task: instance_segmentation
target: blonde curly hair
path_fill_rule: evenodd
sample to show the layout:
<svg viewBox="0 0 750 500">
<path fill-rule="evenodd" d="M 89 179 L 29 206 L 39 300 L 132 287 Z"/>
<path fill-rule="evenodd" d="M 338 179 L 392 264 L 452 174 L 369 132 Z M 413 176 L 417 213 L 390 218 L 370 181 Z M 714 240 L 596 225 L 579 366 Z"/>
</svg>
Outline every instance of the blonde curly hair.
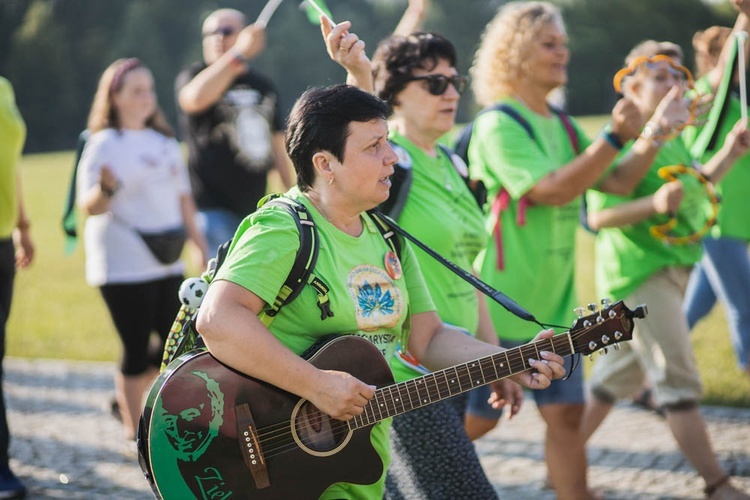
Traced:
<svg viewBox="0 0 750 500">
<path fill-rule="evenodd" d="M 503 5 L 487 26 L 482 36 L 481 43 L 470 71 L 472 78 L 472 87 L 477 103 L 487 106 L 513 93 L 513 84 L 523 77 L 526 71 L 526 60 L 533 41 L 544 27 L 551 23 L 557 25 L 564 34 L 565 30 L 561 12 L 557 7 L 547 2 L 533 1 L 514 1 Z"/>
</svg>

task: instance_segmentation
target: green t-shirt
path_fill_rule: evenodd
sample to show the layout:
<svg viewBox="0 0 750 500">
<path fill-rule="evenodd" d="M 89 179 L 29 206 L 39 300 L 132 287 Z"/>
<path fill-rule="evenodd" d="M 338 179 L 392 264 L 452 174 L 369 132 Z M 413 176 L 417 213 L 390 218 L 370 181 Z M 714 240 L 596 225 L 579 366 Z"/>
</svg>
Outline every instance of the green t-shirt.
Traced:
<svg viewBox="0 0 750 500">
<path fill-rule="evenodd" d="M 401 256 L 402 276 L 394 279 L 386 272 L 385 257 L 390 249 L 370 217 L 363 213 L 364 232 L 358 237 L 350 236 L 331 225 L 296 187 L 286 193 L 306 205 L 317 225 L 320 247 L 314 274 L 329 286 L 330 307 L 335 316 L 321 320 L 314 290 L 307 285 L 295 300 L 283 307 L 270 326 L 270 330 L 284 345 L 297 354 L 301 354 L 320 338 L 330 334 L 353 334 L 367 339 L 379 348 L 388 361 L 393 354 L 397 340 L 408 335 L 410 314 L 435 310 L 411 247 L 403 241 Z M 294 220 L 283 207 L 270 206 L 259 210 L 245 219 L 238 228 L 228 255 L 215 278 L 231 281 L 253 292 L 267 303 L 273 303 L 291 269 L 299 243 L 299 235 Z M 372 485 L 338 485 L 328 489 L 326 494 L 336 498 L 382 498 L 384 476 Z M 382 458 L 384 474 L 389 462 L 388 432 L 391 421 L 385 421 L 373 426 L 371 437 L 373 445 Z"/>
<path fill-rule="evenodd" d="M 438 147 L 438 158 L 432 158 L 400 134 L 392 132 L 389 140 L 406 150 L 411 160 L 412 182 L 406 202 L 397 222 L 408 231 L 435 251 L 466 271 L 471 272 L 473 261 L 485 243 L 486 236 L 483 227 L 483 216 L 467 186 L 450 159 L 442 149 Z M 475 335 L 478 325 L 478 299 L 476 289 L 439 262 L 420 249 L 416 249 L 415 253 L 431 296 L 437 308 L 438 315 L 445 322 L 465 329 Z M 394 357 L 391 366 L 397 381 L 408 380 L 420 374 L 402 363 L 398 357 Z"/>
<path fill-rule="evenodd" d="M 711 236 L 715 238 L 727 237 L 750 241 L 750 205 L 747 201 L 748 189 L 750 185 L 750 154 L 745 154 L 740 158 L 715 187 L 721 198 L 717 223 L 712 230 Z M 718 139 L 714 149 L 705 152 L 700 160 L 704 165 L 721 148 L 727 135 L 741 117 L 741 102 L 735 93 L 730 93 L 726 113 L 719 122 Z M 682 138 L 690 149 L 704 127 L 688 127 L 683 131 Z M 704 94 L 712 92 L 707 78 L 703 77 L 696 82 L 696 87 L 699 92 Z"/>
<path fill-rule="evenodd" d="M 16 188 L 16 168 L 18 159 L 21 154 L 26 134 L 26 127 L 16 105 L 13 88 L 7 79 L 0 77 L 0 139 L 0 191 L 0 239 L 10 238 L 18 216 L 18 202 Z"/>
<path fill-rule="evenodd" d="M 484 281 L 512 298 L 532 313 L 541 321 L 553 324 L 570 324 L 573 309 L 577 306 L 574 282 L 575 268 L 575 243 L 579 217 L 580 199 L 563 206 L 535 205 L 523 208 L 519 201 L 539 180 L 572 160 L 576 155 L 565 127 L 556 115 L 547 118 L 532 112 L 513 99 L 505 100 L 524 117 L 534 132 L 535 141 L 514 118 L 501 111 L 492 111 L 481 114 L 476 119 L 468 153 L 472 175 L 482 180 L 488 188 L 489 200 L 494 200 L 501 188 L 507 190 L 511 199 L 509 206 L 500 214 L 504 268 L 498 269 L 496 244 L 493 234 L 495 220 L 491 214 L 488 218 L 487 230 L 490 236 L 485 249 L 475 263 Z M 528 341 L 538 332 L 538 326 L 515 317 L 499 305 L 490 303 L 489 308 L 493 324 L 501 339 Z M 588 146 L 589 140 L 577 124 L 571 119 L 582 150 Z"/>
<path fill-rule="evenodd" d="M 655 215 L 635 224 L 619 227 L 602 229 L 598 232 L 595 245 L 596 253 L 596 286 L 598 296 L 617 300 L 627 297 L 658 270 L 667 266 L 691 266 L 700 259 L 702 250 L 699 243 L 681 245 L 667 244 L 651 235 L 651 226 L 666 223 L 668 215 Z M 620 196 L 593 191 L 587 193 L 588 211 L 594 212 L 654 194 L 666 181 L 659 177 L 658 172 L 661 167 L 672 165 L 692 165 L 692 159 L 680 136 L 663 144 L 648 172 L 629 196 Z M 685 193 L 677 215 L 678 220 L 677 233 L 690 234 L 704 221 L 709 204 L 707 194 L 693 176 L 683 175 L 678 178 L 683 184 Z M 625 155 L 632 144 L 619 154 Z"/>
</svg>

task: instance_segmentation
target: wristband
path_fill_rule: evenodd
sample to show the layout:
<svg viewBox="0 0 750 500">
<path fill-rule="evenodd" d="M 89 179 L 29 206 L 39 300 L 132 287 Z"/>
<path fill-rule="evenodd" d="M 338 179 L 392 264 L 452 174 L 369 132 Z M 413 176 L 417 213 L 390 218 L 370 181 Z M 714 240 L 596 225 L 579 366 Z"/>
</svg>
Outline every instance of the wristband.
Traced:
<svg viewBox="0 0 750 500">
<path fill-rule="evenodd" d="M 601 135 L 605 139 L 608 144 L 618 151 L 620 151 L 623 149 L 624 145 L 620 137 L 608 128 L 605 128 Z"/>
<path fill-rule="evenodd" d="M 16 228 L 21 231 L 30 229 L 30 224 L 28 220 L 22 220 L 24 221 L 19 220 L 16 225 Z"/>
</svg>

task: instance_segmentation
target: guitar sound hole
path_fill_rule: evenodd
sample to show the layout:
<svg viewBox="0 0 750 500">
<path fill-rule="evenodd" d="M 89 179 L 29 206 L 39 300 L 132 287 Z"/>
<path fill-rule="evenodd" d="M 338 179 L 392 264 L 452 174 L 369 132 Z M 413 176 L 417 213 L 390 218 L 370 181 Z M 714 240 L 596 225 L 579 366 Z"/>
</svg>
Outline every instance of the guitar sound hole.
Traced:
<svg viewBox="0 0 750 500">
<path fill-rule="evenodd" d="M 322 412 L 314 405 L 306 401 L 297 410 L 294 421 L 296 437 L 307 451 L 316 454 L 322 454 L 335 453 L 340 446 L 346 444 L 350 435 L 349 429 L 345 422 L 333 418 Z"/>
</svg>

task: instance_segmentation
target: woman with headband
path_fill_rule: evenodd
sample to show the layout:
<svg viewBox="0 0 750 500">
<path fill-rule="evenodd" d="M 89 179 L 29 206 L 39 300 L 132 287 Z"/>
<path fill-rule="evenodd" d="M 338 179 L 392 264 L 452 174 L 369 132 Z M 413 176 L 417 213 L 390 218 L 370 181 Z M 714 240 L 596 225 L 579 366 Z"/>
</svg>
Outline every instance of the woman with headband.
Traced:
<svg viewBox="0 0 750 500">
<path fill-rule="evenodd" d="M 596 360 L 589 378 L 590 395 L 581 428 L 584 438 L 589 438 L 605 418 L 617 399 L 631 395 L 647 380 L 657 401 L 666 411 L 666 420 L 682 453 L 706 483 L 705 493 L 708 498 L 750 498 L 733 487 L 713 452 L 699 405 L 702 389 L 686 320 L 681 310 L 691 268 L 701 257 L 700 238 L 692 237 L 703 229 L 713 196 L 710 183 L 717 182 L 750 147 L 750 132 L 739 120 L 728 134 L 723 145 L 705 165 L 699 165 L 678 135 L 684 124 L 695 118 L 686 116 L 684 120 L 669 123 L 653 120 L 646 124 L 639 138 L 623 150 L 621 156 L 638 148 L 653 158 L 648 171 L 634 188 L 619 195 L 588 192 L 588 223 L 596 231 L 596 273 L 597 293 L 610 298 L 648 304 L 650 313 L 635 329 L 634 341 Z M 617 81 L 624 95 L 638 106 L 643 116 L 653 115 L 666 95 L 675 94 L 681 100 L 693 77 L 682 65 L 682 50 L 674 43 L 649 40 L 636 46 L 626 58 L 628 68 Z"/>
<path fill-rule="evenodd" d="M 145 393 L 157 374 L 161 361 L 163 345 L 179 307 L 178 290 L 183 279 L 184 265 L 178 258 L 186 235 L 198 248 L 205 263 L 206 257 L 205 241 L 195 225 L 195 208 L 181 149 L 157 104 L 152 73 L 137 58 L 117 60 L 107 68 L 100 79 L 89 116 L 88 129 L 91 133 L 81 157 L 77 182 L 78 207 L 88 215 L 85 225 L 86 279 L 91 286 L 99 287 L 123 346 L 121 365 L 115 381 L 117 398 L 127 439 L 134 439 Z M 161 339 L 157 345 L 150 342 L 152 333 L 157 333 Z"/>
</svg>

